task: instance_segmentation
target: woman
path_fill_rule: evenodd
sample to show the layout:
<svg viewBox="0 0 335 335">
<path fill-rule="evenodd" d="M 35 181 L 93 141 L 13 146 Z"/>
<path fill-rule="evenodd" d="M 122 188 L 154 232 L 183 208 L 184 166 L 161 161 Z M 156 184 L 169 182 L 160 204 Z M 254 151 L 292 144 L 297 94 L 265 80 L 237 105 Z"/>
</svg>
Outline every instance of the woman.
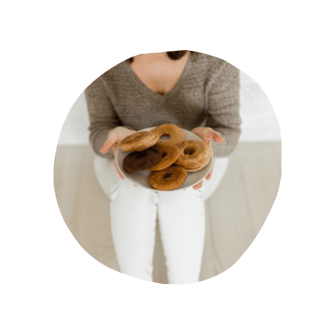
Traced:
<svg viewBox="0 0 335 335">
<path fill-rule="evenodd" d="M 228 156 L 236 147 L 240 134 L 239 97 L 239 70 L 225 61 L 205 54 L 186 51 L 144 54 L 133 57 L 113 67 L 93 82 L 85 91 L 90 121 L 90 141 L 95 152 L 99 157 L 95 163 L 96 176 L 104 188 L 111 187 L 107 192 L 111 198 L 110 209 L 112 234 L 117 257 L 121 272 L 139 278 L 152 281 L 152 262 L 154 249 L 156 216 L 158 219 L 167 266 L 169 283 L 193 283 L 199 280 L 205 232 L 205 210 L 203 189 L 209 187 L 211 194 L 220 181 L 227 165 Z M 162 124 L 174 124 L 184 129 L 192 131 L 212 146 L 215 168 L 206 176 L 205 181 L 185 190 L 170 192 L 158 192 L 134 186 L 121 173 L 117 168 L 114 156 L 122 139 L 141 129 L 158 126 Z"/>
</svg>

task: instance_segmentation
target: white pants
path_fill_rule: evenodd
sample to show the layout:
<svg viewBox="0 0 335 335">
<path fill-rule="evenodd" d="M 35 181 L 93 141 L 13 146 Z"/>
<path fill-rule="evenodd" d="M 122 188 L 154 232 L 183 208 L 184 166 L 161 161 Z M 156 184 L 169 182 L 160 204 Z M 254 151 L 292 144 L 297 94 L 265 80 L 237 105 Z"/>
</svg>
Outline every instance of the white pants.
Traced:
<svg viewBox="0 0 335 335">
<path fill-rule="evenodd" d="M 140 187 L 136 187 L 127 179 L 121 180 L 114 167 L 114 160 L 109 160 L 96 156 L 94 162 L 94 168 L 98 182 L 106 194 L 111 199 L 110 206 L 111 230 L 118 262 L 122 273 L 145 280 L 152 281 L 153 260 L 156 218 L 158 218 L 168 273 L 169 284 L 176 284 L 193 283 L 199 281 L 205 233 L 205 202 L 218 186 L 228 166 L 228 158 L 215 158 L 213 174 L 209 181 L 204 180 L 202 188 L 195 190 L 191 188 L 170 192 L 158 192 Z"/>
</svg>

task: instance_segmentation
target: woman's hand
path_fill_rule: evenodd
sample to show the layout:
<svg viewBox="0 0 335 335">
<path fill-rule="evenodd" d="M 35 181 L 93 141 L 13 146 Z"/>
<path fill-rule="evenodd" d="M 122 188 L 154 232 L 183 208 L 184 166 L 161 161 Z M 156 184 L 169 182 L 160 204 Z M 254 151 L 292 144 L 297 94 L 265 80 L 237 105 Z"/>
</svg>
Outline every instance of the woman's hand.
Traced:
<svg viewBox="0 0 335 335">
<path fill-rule="evenodd" d="M 136 133 L 136 131 L 127 129 L 128 128 L 122 127 L 116 127 L 108 134 L 108 138 L 103 146 L 100 150 L 101 153 L 106 153 L 110 151 L 113 147 L 114 155 L 116 157 L 116 153 L 119 146 L 119 145 L 124 138 L 135 133 Z M 120 171 L 117 166 L 116 162 L 116 158 L 114 160 L 116 170 L 118 173 L 121 179 L 125 179 L 125 178 Z"/>
<path fill-rule="evenodd" d="M 225 141 L 223 137 L 218 133 L 213 130 L 212 128 L 206 127 L 199 127 L 194 129 L 191 131 L 203 139 L 206 143 L 210 145 L 213 156 L 212 144 L 211 146 L 211 140 L 213 140 L 218 143 L 222 143 Z M 214 163 L 210 171 L 204 179 L 208 180 L 211 178 L 214 166 Z M 193 187 L 194 189 L 198 189 L 202 187 L 203 181 L 202 181 L 194 186 Z"/>
</svg>

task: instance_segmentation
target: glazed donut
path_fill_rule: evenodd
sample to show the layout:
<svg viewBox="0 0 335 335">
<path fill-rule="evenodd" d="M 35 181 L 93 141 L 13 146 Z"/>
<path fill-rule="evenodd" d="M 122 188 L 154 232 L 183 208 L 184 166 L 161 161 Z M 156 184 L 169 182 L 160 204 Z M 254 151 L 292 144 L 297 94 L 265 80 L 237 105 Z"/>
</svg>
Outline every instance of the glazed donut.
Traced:
<svg viewBox="0 0 335 335">
<path fill-rule="evenodd" d="M 211 150 L 210 145 L 203 141 L 193 140 L 185 140 L 177 146 L 181 149 L 181 154 L 175 163 L 177 165 L 183 167 L 190 172 L 194 172 L 199 170 L 205 167 L 210 162 L 211 158 Z"/>
<path fill-rule="evenodd" d="M 164 135 L 169 135 L 170 137 L 168 140 L 164 141 L 163 140 L 164 144 L 175 145 L 179 144 L 180 143 L 184 140 L 184 133 L 182 129 L 175 125 L 171 124 L 163 124 L 151 130 L 151 134 L 152 133 L 156 134 L 159 138 Z"/>
<path fill-rule="evenodd" d="M 123 170 L 128 173 L 136 172 L 139 171 L 147 169 L 157 164 L 161 159 L 162 155 L 160 151 L 154 148 L 149 148 L 143 151 L 134 151 L 129 154 L 124 158 L 123 163 Z"/>
<path fill-rule="evenodd" d="M 128 136 L 121 141 L 120 145 L 120 149 L 125 152 L 138 151 L 142 151 L 154 145 L 159 141 L 159 137 L 154 133 L 149 132 L 145 131 L 141 131 Z"/>
<path fill-rule="evenodd" d="M 167 191 L 172 190 L 178 188 L 182 184 L 183 184 L 187 177 L 188 173 L 183 167 L 179 166 L 171 166 L 163 170 L 156 172 L 151 172 L 148 178 L 149 184 L 154 188 L 158 190 Z"/>
<path fill-rule="evenodd" d="M 149 168 L 148 169 L 148 170 L 153 171 L 159 171 L 164 169 L 172 165 L 179 157 L 181 153 L 181 151 L 179 147 L 165 144 L 165 142 L 160 142 L 162 143 L 158 143 L 154 146 L 153 147 L 162 153 L 162 157 L 161 161 L 157 164 Z"/>
</svg>

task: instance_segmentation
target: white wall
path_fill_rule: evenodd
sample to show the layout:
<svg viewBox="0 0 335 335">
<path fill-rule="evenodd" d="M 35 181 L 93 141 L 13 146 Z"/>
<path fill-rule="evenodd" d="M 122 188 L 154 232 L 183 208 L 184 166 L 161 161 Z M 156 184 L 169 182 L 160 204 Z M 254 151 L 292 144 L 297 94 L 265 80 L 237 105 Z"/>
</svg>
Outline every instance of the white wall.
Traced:
<svg viewBox="0 0 335 335">
<path fill-rule="evenodd" d="M 263 91 L 257 83 L 240 70 L 241 76 L 241 106 L 240 110 L 242 121 L 242 132 L 240 141 L 243 142 L 281 141 L 280 132 L 278 123 L 270 102 Z M 84 94 L 81 94 L 69 112 L 62 129 L 59 140 L 59 145 L 83 145 L 88 144 L 88 137 L 89 133 L 87 129 L 89 123 L 88 116 Z"/>
</svg>

